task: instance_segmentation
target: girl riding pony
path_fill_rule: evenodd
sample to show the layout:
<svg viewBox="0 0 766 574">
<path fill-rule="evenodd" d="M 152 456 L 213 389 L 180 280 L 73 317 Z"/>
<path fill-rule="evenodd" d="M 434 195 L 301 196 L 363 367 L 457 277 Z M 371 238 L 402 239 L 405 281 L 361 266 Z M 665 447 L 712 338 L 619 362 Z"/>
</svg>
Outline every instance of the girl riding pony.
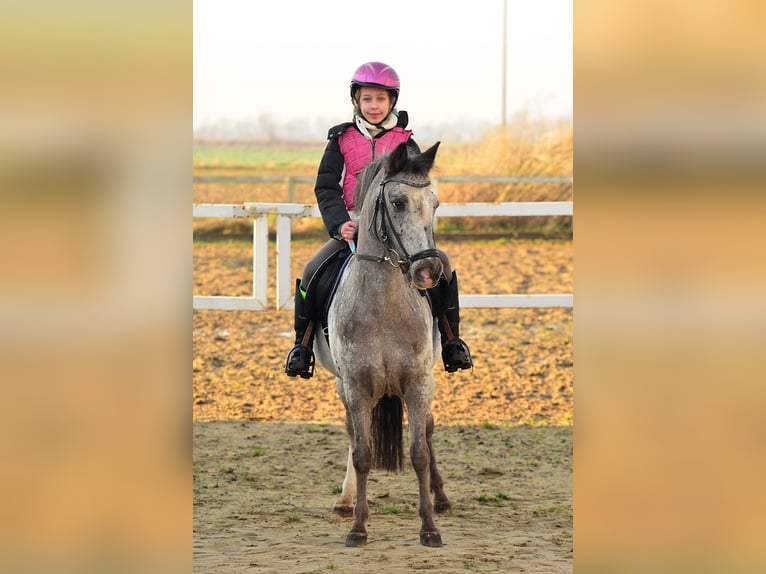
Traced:
<svg viewBox="0 0 766 574">
<path fill-rule="evenodd" d="M 288 355 L 285 370 L 287 376 L 309 378 L 313 375 L 314 357 L 312 348 L 314 332 L 312 321 L 308 316 L 305 299 L 308 287 L 321 264 L 354 241 L 357 223 L 354 201 L 354 194 L 357 177 L 372 160 L 406 142 L 411 155 L 421 152 L 412 135 L 412 131 L 407 129 L 408 117 L 406 111 L 398 111 L 395 107 L 400 92 L 400 80 L 395 70 L 382 62 L 368 62 L 358 67 L 351 78 L 350 91 L 353 108 L 353 120 L 333 127 L 328 132 L 328 142 L 319 166 L 315 187 L 315 193 L 324 224 L 331 238 L 312 258 L 306 265 L 301 279 L 296 280 L 295 297 L 295 343 Z M 459 297 L 457 276 L 444 252 L 439 249 L 439 256 L 443 264 L 443 274 L 438 284 L 428 290 L 441 336 L 442 354 L 445 370 L 449 372 L 472 368 L 472 358 L 467 345 L 459 336 Z"/>
</svg>

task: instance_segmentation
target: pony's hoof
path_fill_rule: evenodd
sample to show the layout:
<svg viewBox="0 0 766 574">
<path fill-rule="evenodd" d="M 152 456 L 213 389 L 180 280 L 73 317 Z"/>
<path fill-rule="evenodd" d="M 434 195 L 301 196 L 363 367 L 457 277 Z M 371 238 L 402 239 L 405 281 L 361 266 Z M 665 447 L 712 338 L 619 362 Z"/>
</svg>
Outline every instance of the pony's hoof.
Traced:
<svg viewBox="0 0 766 574">
<path fill-rule="evenodd" d="M 357 547 L 364 546 L 367 542 L 367 535 L 365 534 L 351 532 L 347 536 L 345 544 L 346 547 Z"/>
<path fill-rule="evenodd" d="M 353 512 L 354 510 L 353 506 L 341 506 L 337 505 L 333 507 L 333 513 L 338 516 L 344 518 L 348 518 L 353 516 Z"/>
<path fill-rule="evenodd" d="M 442 514 L 451 510 L 451 505 L 449 501 L 445 501 L 445 502 L 438 503 L 434 505 L 434 512 L 438 514 Z"/>
<path fill-rule="evenodd" d="M 429 547 L 442 547 L 442 541 L 441 536 L 439 532 L 422 532 L 420 535 L 420 541 L 422 545 Z"/>
</svg>

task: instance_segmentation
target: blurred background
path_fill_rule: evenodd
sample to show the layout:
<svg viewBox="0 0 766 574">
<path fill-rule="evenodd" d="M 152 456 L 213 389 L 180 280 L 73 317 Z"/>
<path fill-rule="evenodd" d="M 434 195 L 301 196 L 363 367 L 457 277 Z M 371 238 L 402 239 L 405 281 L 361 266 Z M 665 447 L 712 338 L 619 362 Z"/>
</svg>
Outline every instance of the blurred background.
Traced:
<svg viewBox="0 0 766 574">
<path fill-rule="evenodd" d="M 232 3 L 198 4 L 181 3 L 32 2 L 8 4 L 0 24 L 0 194 L 0 319 L 2 379 L 2 560 L 9 571 L 188 571 L 191 562 L 190 387 L 191 247 L 189 228 L 194 136 L 217 137 L 226 117 L 247 123 L 272 114 L 286 131 L 289 119 L 249 104 L 273 73 L 235 33 L 223 49 L 247 51 L 251 59 L 236 70 L 260 82 L 224 97 L 197 85 L 196 65 L 217 68 L 204 58 L 219 59 L 196 19 L 240 29 Z M 575 204 L 575 565 L 579 572 L 759 572 L 764 570 L 764 428 L 761 422 L 766 314 L 764 302 L 764 110 L 766 49 L 760 24 L 766 16 L 762 2 L 714 0 L 612 3 L 584 0 L 573 10 L 577 198 Z M 429 58 L 402 61 L 403 105 L 417 122 L 468 134 L 462 120 L 509 128 L 518 113 L 558 120 L 572 114 L 549 86 L 529 95 L 511 75 L 519 51 L 548 71 L 566 76 L 567 68 L 547 64 L 548 27 L 508 20 L 509 47 L 514 24 L 537 31 L 518 48 L 507 50 L 507 97 L 501 101 L 502 3 L 439 3 L 444 9 L 422 12 L 413 5 L 379 14 L 396 32 L 392 38 Z M 321 69 L 327 72 L 328 101 L 314 104 L 315 92 L 279 91 L 304 124 L 316 117 L 342 121 L 349 112 L 344 86 L 354 66 L 377 55 L 350 49 Z M 299 42 L 314 14 L 308 6 L 306 23 L 298 10 L 268 27 L 285 32 L 302 54 L 319 48 Z M 554 23 L 572 4 L 508 1 L 508 13 L 541 3 Z M 332 24 L 324 27 L 328 44 L 357 33 Z M 446 35 L 446 17 L 454 12 L 471 25 Z M 417 40 L 432 27 L 443 32 L 419 52 Z M 233 111 L 196 113 L 208 99 Z M 463 36 L 477 50 L 449 51 Z M 374 29 L 373 21 L 361 17 L 348 26 Z M 220 71 L 214 82 L 227 86 L 230 74 Z M 452 65 L 460 65 L 465 77 L 451 77 Z M 274 56 L 287 49 L 272 38 Z M 487 98 L 464 105 L 476 92 Z M 343 15 L 357 9 L 338 2 Z"/>
<path fill-rule="evenodd" d="M 758 485 L 766 470 L 762 424 L 758 423 L 766 392 L 762 381 L 766 310 L 762 296 L 766 269 L 761 263 L 764 244 L 764 155 L 766 140 L 764 41 L 756 23 L 764 17 L 764 5 L 754 2 L 578 2 L 575 17 L 576 182 L 575 223 L 575 569 L 608 572 L 756 572 L 764 569 L 764 495 Z"/>
<path fill-rule="evenodd" d="M 408 112 L 419 139 L 463 142 L 480 138 L 486 129 L 494 129 L 523 115 L 528 121 L 572 121 L 572 3 L 565 0 L 530 2 L 499 0 L 470 4 L 462 0 L 408 2 L 391 0 L 384 5 L 350 0 L 335 0 L 329 5 L 308 0 L 263 4 L 234 0 L 222 3 L 209 0 L 194 0 L 193 124 L 195 137 L 252 138 L 262 140 L 326 140 L 328 128 L 351 118 L 350 79 L 357 67 L 368 61 L 383 61 L 397 70 L 402 86 L 397 108 Z"/>
</svg>

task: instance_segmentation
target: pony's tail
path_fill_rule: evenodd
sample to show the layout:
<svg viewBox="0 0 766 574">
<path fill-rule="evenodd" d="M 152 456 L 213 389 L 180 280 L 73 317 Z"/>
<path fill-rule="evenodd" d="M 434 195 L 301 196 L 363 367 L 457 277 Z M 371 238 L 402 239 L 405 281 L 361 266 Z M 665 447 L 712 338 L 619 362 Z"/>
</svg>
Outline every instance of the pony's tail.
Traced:
<svg viewBox="0 0 766 574">
<path fill-rule="evenodd" d="M 373 464 L 374 468 L 383 469 L 390 472 L 402 471 L 404 467 L 403 435 L 403 404 L 400 397 L 384 395 L 378 402 L 372 412 L 372 438 Z"/>
</svg>

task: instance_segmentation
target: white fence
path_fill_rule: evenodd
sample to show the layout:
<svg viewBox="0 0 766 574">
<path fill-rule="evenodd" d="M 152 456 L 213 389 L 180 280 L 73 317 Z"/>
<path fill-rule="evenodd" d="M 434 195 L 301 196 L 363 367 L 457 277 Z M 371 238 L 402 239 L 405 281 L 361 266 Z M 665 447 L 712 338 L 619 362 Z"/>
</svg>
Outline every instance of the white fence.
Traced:
<svg viewBox="0 0 766 574">
<path fill-rule="evenodd" d="M 276 216 L 276 309 L 293 309 L 292 291 L 294 282 L 290 275 L 291 248 L 291 219 L 297 217 L 321 217 L 317 206 L 291 203 L 246 203 L 242 204 L 193 204 L 193 218 L 253 218 L 253 293 L 252 297 L 218 296 L 193 296 L 193 309 L 242 310 L 263 310 L 267 305 L 269 216 Z M 510 202 L 506 203 L 484 203 L 442 204 L 437 210 L 437 217 L 553 216 L 573 216 L 573 202 Z M 460 294 L 460 307 L 496 308 L 501 307 L 573 307 L 573 294 Z M 533 178 L 499 177 L 495 178 L 481 178 L 481 181 L 539 181 L 572 182 L 570 177 Z M 475 181 L 479 179 L 478 178 L 440 177 L 440 181 Z"/>
</svg>

